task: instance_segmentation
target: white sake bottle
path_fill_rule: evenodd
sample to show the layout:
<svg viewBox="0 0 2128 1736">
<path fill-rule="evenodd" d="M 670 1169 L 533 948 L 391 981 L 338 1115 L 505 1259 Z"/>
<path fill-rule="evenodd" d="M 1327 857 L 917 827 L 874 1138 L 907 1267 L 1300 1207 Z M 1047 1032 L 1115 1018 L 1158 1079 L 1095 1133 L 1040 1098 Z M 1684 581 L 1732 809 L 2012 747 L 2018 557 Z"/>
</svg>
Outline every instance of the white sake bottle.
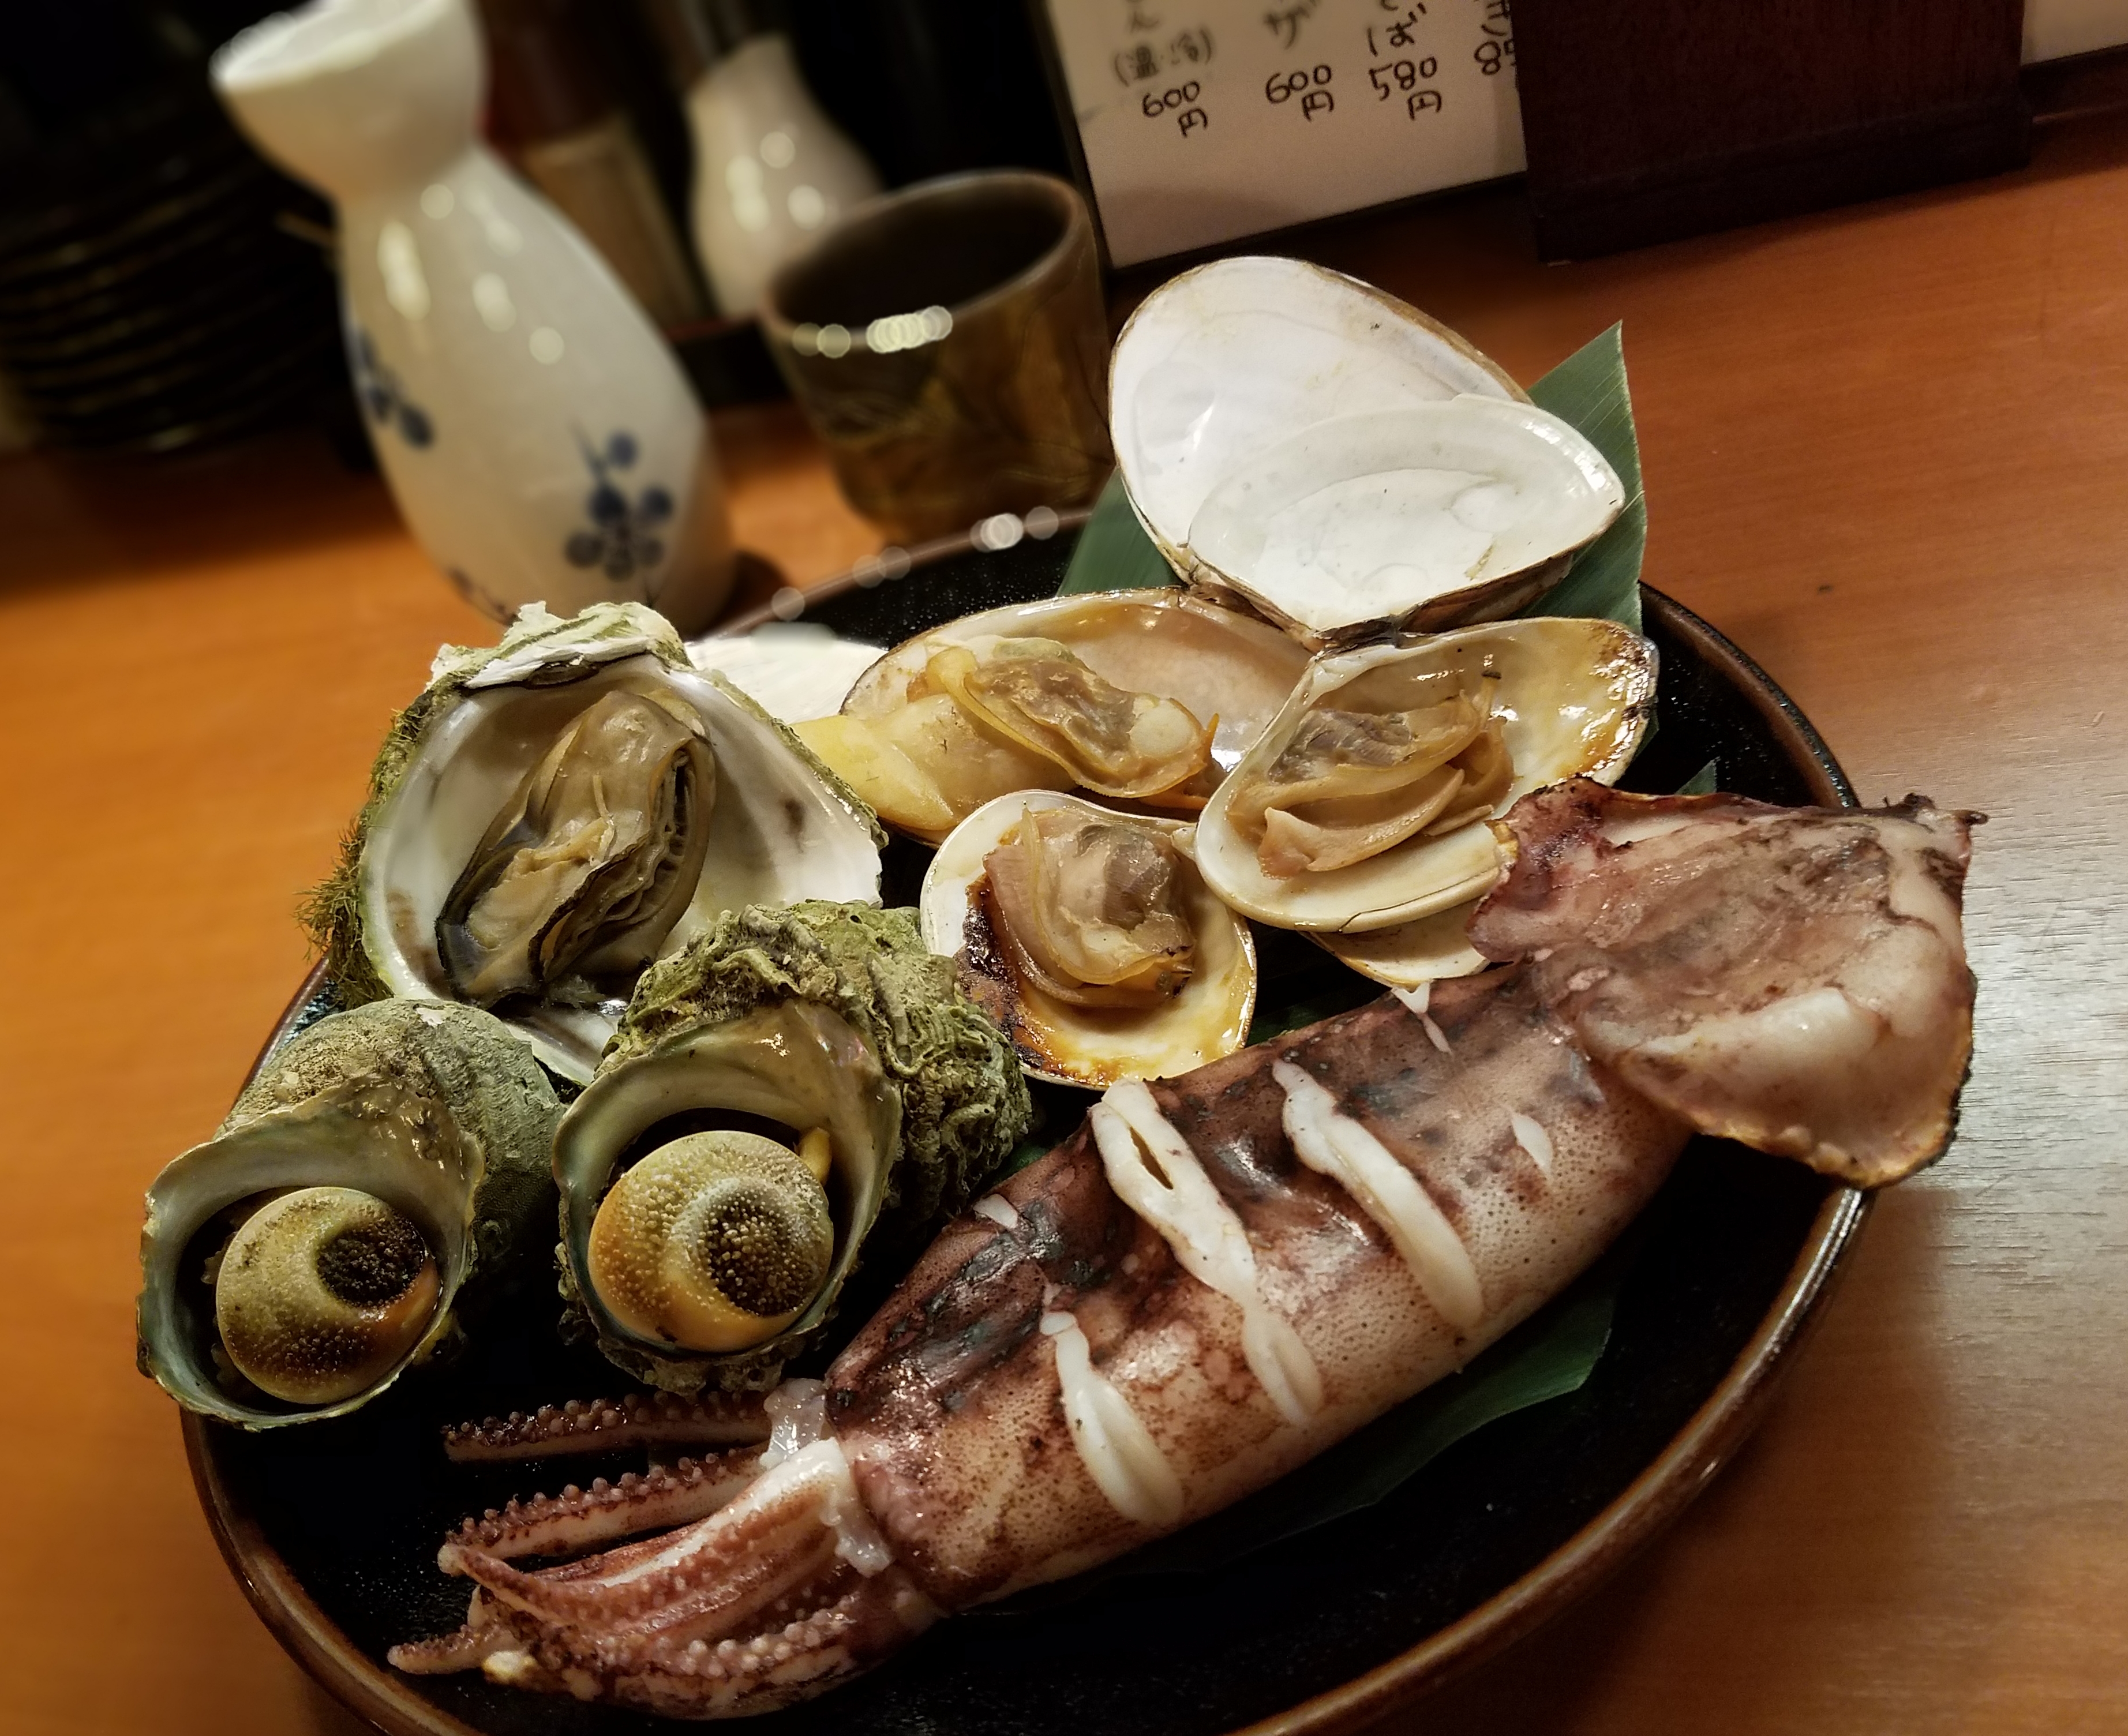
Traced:
<svg viewBox="0 0 2128 1736">
<path fill-rule="evenodd" d="M 651 13 L 686 89 L 684 101 L 695 152 L 691 222 L 698 253 L 722 313 L 737 318 L 756 311 L 775 268 L 805 249 L 848 208 L 881 192 L 880 178 L 862 152 L 824 114 L 803 81 L 787 36 L 773 27 L 767 0 L 663 0 Z"/>
<path fill-rule="evenodd" d="M 351 367 L 384 472 L 412 534 L 470 601 L 500 619 L 535 600 L 563 614 L 601 600 L 647 602 L 688 632 L 706 627 L 729 595 L 734 564 L 728 516 L 708 424 L 673 353 L 607 266 L 555 210 L 514 176 L 476 136 L 485 61 L 468 0 L 321 0 L 247 29 L 214 56 L 215 87 L 240 127 L 267 154 L 338 205 L 344 321 Z"/>
</svg>

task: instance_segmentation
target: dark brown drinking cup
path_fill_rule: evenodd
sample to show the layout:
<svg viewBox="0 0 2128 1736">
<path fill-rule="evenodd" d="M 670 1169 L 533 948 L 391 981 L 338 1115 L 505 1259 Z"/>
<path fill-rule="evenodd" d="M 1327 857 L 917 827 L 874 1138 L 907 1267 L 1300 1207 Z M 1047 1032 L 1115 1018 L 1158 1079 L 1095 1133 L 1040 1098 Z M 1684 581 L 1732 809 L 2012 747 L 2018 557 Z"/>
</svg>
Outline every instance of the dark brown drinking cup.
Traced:
<svg viewBox="0 0 2128 1736">
<path fill-rule="evenodd" d="M 983 171 L 933 180 L 869 201 L 772 279 L 761 315 L 772 351 L 830 455 L 842 489 L 854 507 L 897 541 L 912 542 L 959 531 L 987 515 L 1090 500 L 1112 466 L 1106 413 L 1107 325 L 1091 223 L 1078 193 L 1061 180 L 1027 171 Z"/>
</svg>

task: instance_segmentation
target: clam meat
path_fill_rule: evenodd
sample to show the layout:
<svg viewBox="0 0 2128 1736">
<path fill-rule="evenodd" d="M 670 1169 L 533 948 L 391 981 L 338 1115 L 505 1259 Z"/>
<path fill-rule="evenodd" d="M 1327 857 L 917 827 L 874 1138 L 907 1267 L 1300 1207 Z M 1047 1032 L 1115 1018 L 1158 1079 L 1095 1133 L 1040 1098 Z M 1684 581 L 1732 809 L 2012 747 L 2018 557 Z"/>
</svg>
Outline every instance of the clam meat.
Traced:
<svg viewBox="0 0 2128 1736">
<path fill-rule="evenodd" d="M 1305 652 L 1264 623 L 1178 595 L 1131 591 L 1060 598 L 983 612 L 927 633 L 888 653 L 857 680 L 838 717 L 800 723 L 799 736 L 891 824 L 934 845 L 986 802 L 1024 790 L 1074 790 L 1172 812 L 1195 812 L 1279 708 L 1305 663 Z"/>
<path fill-rule="evenodd" d="M 1211 889 L 1236 910 L 1278 927 L 1358 933 L 1403 926 L 1470 900 L 1490 889 L 1501 865 L 1489 820 L 1527 792 L 1579 775 L 1610 781 L 1625 771 L 1644 731 L 1655 689 L 1655 652 L 1648 642 L 1609 621 L 1536 617 L 1318 657 L 1257 746 L 1225 780 L 1203 813 L 1194 836 L 1197 864 Z"/>
<path fill-rule="evenodd" d="M 1256 991 L 1255 950 L 1246 924 L 1211 894 L 1185 851 L 1187 824 L 1174 818 L 1118 813 L 1066 794 L 1035 791 L 1000 797 L 968 818 L 939 850 L 921 894 L 924 941 L 934 952 L 956 958 L 963 988 L 1007 1030 L 1026 1070 L 1043 1079 L 1100 1087 L 1126 1077 L 1166 1077 L 1238 1049 L 1245 1039 Z"/>
</svg>

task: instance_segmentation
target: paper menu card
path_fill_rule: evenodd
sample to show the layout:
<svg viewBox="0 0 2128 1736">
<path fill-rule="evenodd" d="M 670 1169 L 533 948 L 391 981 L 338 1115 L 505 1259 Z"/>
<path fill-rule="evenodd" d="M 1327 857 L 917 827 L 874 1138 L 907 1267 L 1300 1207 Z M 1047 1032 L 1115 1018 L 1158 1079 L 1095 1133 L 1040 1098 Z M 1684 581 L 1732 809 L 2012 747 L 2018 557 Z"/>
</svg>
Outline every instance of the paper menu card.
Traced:
<svg viewBox="0 0 2128 1736">
<path fill-rule="evenodd" d="M 1044 0 L 1111 263 L 1125 266 L 1423 192 L 1514 173 L 1524 166 L 1508 0 Z"/>
</svg>

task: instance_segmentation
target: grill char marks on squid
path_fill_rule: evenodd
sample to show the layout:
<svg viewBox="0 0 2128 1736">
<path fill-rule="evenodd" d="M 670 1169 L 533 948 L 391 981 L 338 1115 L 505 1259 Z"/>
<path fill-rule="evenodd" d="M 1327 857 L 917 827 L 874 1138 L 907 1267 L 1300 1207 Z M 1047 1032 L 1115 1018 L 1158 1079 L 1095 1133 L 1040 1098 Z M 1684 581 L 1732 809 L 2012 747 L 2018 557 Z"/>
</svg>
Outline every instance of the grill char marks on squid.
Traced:
<svg viewBox="0 0 2128 1736">
<path fill-rule="evenodd" d="M 1014 1226 L 971 1215 L 949 1228 L 830 1372 L 829 1416 L 865 1496 L 913 1577 L 943 1607 L 963 1605 L 1089 1568 L 1163 1530 L 1123 1517 L 1088 1474 L 1067 1427 L 1044 1317 L 1069 1313 L 1090 1342 L 1095 1369 L 1117 1387 L 1181 1480 L 1185 1523 L 1263 1485 L 1464 1361 L 1528 1314 L 1595 1256 L 1665 1176 L 1684 1131 L 1586 1061 L 1511 970 L 1444 987 L 1435 1005 L 1451 1051 L 1437 1051 L 1405 1007 L 1388 999 L 1152 1087 L 1153 1098 L 1247 1232 L 1265 1299 L 1313 1349 L 1325 1383 L 1323 1407 L 1302 1427 L 1287 1422 L 1246 1366 L 1237 1306 L 1183 1272 L 1165 1241 L 1116 1199 L 1085 1128 L 998 1190 Z M 1393 1243 L 1342 1186 L 1299 1161 L 1281 1128 L 1286 1096 L 1271 1072 L 1280 1059 L 1298 1064 L 1416 1175 L 1476 1265 L 1485 1302 L 1481 1320 L 1461 1330 L 1442 1317 Z M 1513 1110 L 1545 1124 L 1558 1154 L 1547 1176 L 1514 1141 Z"/>
</svg>

